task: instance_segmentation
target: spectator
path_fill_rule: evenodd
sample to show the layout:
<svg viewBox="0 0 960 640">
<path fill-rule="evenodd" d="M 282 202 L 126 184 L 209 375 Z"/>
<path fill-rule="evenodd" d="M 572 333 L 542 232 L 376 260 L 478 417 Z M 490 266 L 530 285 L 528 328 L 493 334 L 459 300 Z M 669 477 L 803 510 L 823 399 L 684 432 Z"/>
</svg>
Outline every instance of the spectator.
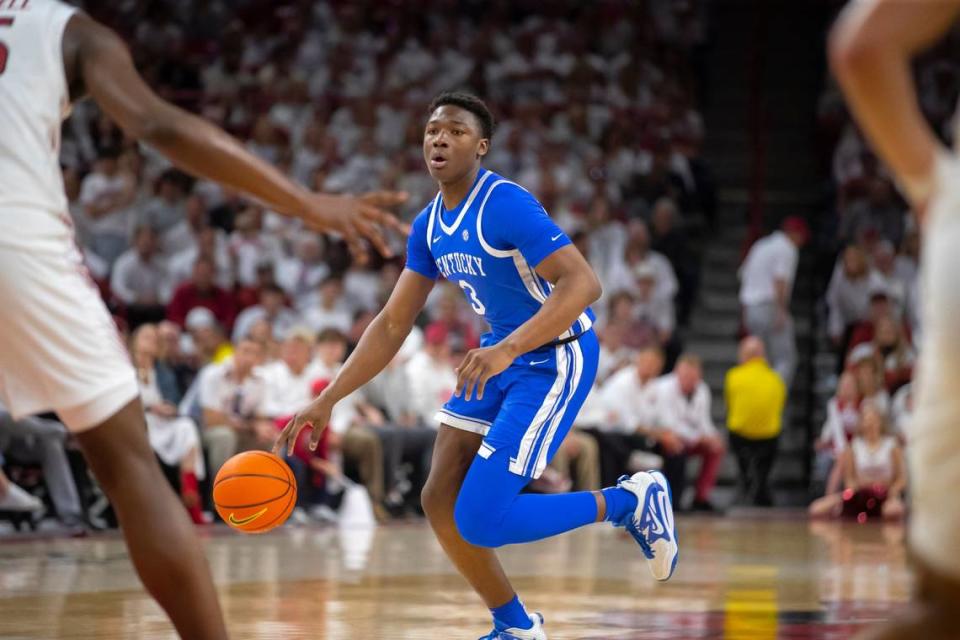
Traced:
<svg viewBox="0 0 960 640">
<path fill-rule="evenodd" d="M 686 485 L 686 459 L 691 456 L 699 457 L 702 461 L 692 507 L 694 511 L 713 512 L 717 510 L 709 501 L 726 448 L 711 418 L 711 392 L 702 378 L 702 366 L 699 358 L 691 354 L 680 355 L 673 373 L 663 377 L 657 382 L 657 423 L 660 428 L 670 431 L 672 437 L 667 436 L 661 443 L 664 466 L 663 470 L 673 488 L 673 499 L 675 507 L 679 507 Z"/>
<path fill-rule="evenodd" d="M 387 488 L 386 474 L 392 476 L 394 469 L 385 469 L 384 445 L 373 426 L 386 423 L 383 415 L 364 400 L 361 389 L 341 400 L 332 414 L 327 436 L 327 442 L 332 455 L 337 460 L 342 459 L 356 467 L 359 479 L 369 492 L 378 519 L 385 520 L 389 517 L 385 507 Z M 318 336 L 318 352 L 321 365 L 325 366 L 331 376 L 335 375 L 342 363 L 347 349 L 346 337 L 335 329 L 327 329 Z"/>
<path fill-rule="evenodd" d="M 680 443 L 671 432 L 660 427 L 658 409 L 658 378 L 663 370 L 664 358 L 662 351 L 656 347 L 648 347 L 637 354 L 631 366 L 625 367 L 616 372 L 597 390 L 591 393 L 597 400 L 599 414 L 593 426 L 582 430 L 596 439 L 599 445 L 601 480 L 601 485 L 610 486 L 627 469 L 630 456 L 635 450 L 649 450 L 655 448 L 672 451 L 680 448 Z M 583 412 L 585 421 L 589 412 Z"/>
<path fill-rule="evenodd" d="M 849 355 L 857 346 L 873 342 L 877 326 L 883 318 L 891 317 L 894 311 L 890 298 L 885 289 L 881 286 L 872 290 L 870 294 L 870 300 L 866 317 L 856 324 L 851 331 L 846 353 Z"/>
<path fill-rule="evenodd" d="M 862 345 L 851 353 L 850 362 L 857 380 L 859 394 L 861 399 L 861 407 L 866 404 L 871 404 L 885 415 L 889 413 L 890 403 L 890 397 L 883 384 L 883 370 L 872 345 Z"/>
<path fill-rule="evenodd" d="M 625 329 L 620 324 L 608 325 L 599 330 L 600 348 L 598 368 L 596 380 L 597 384 L 602 384 L 612 375 L 630 363 L 636 355 L 636 351 L 624 344 Z"/>
<path fill-rule="evenodd" d="M 232 327 L 237 312 L 235 299 L 231 294 L 217 286 L 214 281 L 216 267 L 213 261 L 205 257 L 198 257 L 194 265 L 191 279 L 177 287 L 167 308 L 167 318 L 182 327 L 186 326 L 187 315 L 196 308 L 207 308 L 219 324 L 228 329 Z"/>
<path fill-rule="evenodd" d="M 278 286 L 275 277 L 275 271 L 273 263 L 269 261 L 264 261 L 257 265 L 255 269 L 255 279 L 254 284 L 238 286 L 235 292 L 235 296 L 238 311 L 242 311 L 259 303 L 261 291 L 265 288 Z"/>
<path fill-rule="evenodd" d="M 438 323 L 433 323 L 426 328 L 423 347 L 406 362 L 405 370 L 409 385 L 412 408 L 420 423 L 436 428 L 438 424 L 437 412 L 451 396 L 456 387 L 457 378 L 454 369 L 448 331 L 445 325 Z"/>
<path fill-rule="evenodd" d="M 659 338 L 656 328 L 638 318 L 638 309 L 633 295 L 626 291 L 619 291 L 611 296 L 608 301 L 608 310 L 603 325 L 604 331 L 612 331 L 621 336 L 626 347 L 635 350 L 641 349 L 652 346 L 659 346 Z"/>
<path fill-rule="evenodd" d="M 92 252 L 111 265 L 126 248 L 130 231 L 129 206 L 133 203 L 136 193 L 136 185 L 134 177 L 121 169 L 118 160 L 120 151 L 112 146 L 101 150 L 92 172 L 85 177 L 81 185 L 80 200 L 85 218 L 84 225 Z"/>
<path fill-rule="evenodd" d="M 678 317 L 681 323 L 685 323 L 692 309 L 698 283 L 698 262 L 690 251 L 688 238 L 682 229 L 678 227 L 677 220 L 678 212 L 673 199 L 661 198 L 654 204 L 651 223 L 652 250 L 661 254 L 668 259 L 677 277 L 679 287 L 676 301 Z"/>
<path fill-rule="evenodd" d="M 321 283 L 314 299 L 304 300 L 303 304 L 299 307 L 303 313 L 305 323 L 313 330 L 318 333 L 331 328 L 346 333 L 350 331 L 353 319 L 352 311 L 344 295 L 344 287 L 342 278 L 338 276 L 330 276 Z"/>
<path fill-rule="evenodd" d="M 266 388 L 262 411 L 263 415 L 272 418 L 288 418 L 307 405 L 314 397 L 312 389 L 317 380 L 328 379 L 324 366 L 314 360 L 315 337 L 312 331 L 305 327 L 295 327 L 285 333 L 285 337 L 281 345 L 279 360 L 261 367 L 260 372 L 266 383 Z"/>
<path fill-rule="evenodd" d="M 892 395 L 902 386 L 909 383 L 912 378 L 916 358 L 914 350 L 910 344 L 902 324 L 891 316 L 887 315 L 878 319 L 875 330 L 873 344 L 883 365 L 884 384 L 887 391 Z"/>
<path fill-rule="evenodd" d="M 840 261 L 834 270 L 826 294 L 826 302 L 828 309 L 828 334 L 841 355 L 840 360 L 841 368 L 850 341 L 854 326 L 867 317 L 872 294 L 882 285 L 880 279 L 872 272 L 862 249 L 856 245 L 849 245 L 844 250 Z"/>
<path fill-rule="evenodd" d="M 79 533 L 85 530 L 81 501 L 65 448 L 68 432 L 63 424 L 55 420 L 33 416 L 15 420 L 4 407 L 0 405 L 0 453 L 23 463 L 40 465 L 43 479 L 60 523 L 68 532 Z M 15 484 L 11 488 L 11 493 L 4 495 L 2 478 L 0 481 L 0 510 L 14 510 L 17 505 L 26 506 L 28 502 Z M 37 510 L 42 507 L 37 500 Z"/>
<path fill-rule="evenodd" d="M 214 477 L 225 462 L 238 452 L 253 449 L 269 450 L 277 433 L 273 424 L 266 419 L 263 407 L 266 394 L 266 382 L 258 368 L 262 357 L 262 348 L 259 343 L 244 338 L 237 344 L 232 360 L 219 364 L 213 363 L 204 368 L 198 376 L 199 386 L 199 403 L 202 408 L 203 424 L 203 440 L 207 449 L 211 475 Z"/>
<path fill-rule="evenodd" d="M 171 299 L 171 283 L 164 259 L 158 252 L 157 237 L 156 233 L 150 226 L 139 226 L 134 233 L 134 246 L 119 256 L 114 265 L 111 281 L 111 287 L 113 294 L 126 305 L 127 320 L 132 329 L 146 322 L 157 322 L 165 317 L 165 306 Z"/>
<path fill-rule="evenodd" d="M 156 185 L 156 193 L 137 214 L 135 223 L 139 226 L 148 226 L 166 240 L 166 235 L 183 220 L 185 213 L 185 196 L 193 179 L 175 169 L 168 169 L 161 174 Z"/>
<path fill-rule="evenodd" d="M 839 490 L 842 477 L 841 471 L 837 461 L 857 432 L 860 420 L 860 394 L 856 376 L 849 370 L 840 375 L 835 395 L 827 402 L 827 416 L 815 446 L 817 453 L 816 464 L 816 478 L 821 482 L 826 479 L 826 493 L 830 494 Z"/>
<path fill-rule="evenodd" d="M 263 233 L 263 212 L 259 207 L 249 206 L 237 216 L 234 230 L 229 239 L 229 250 L 234 259 L 238 284 L 245 287 L 254 287 L 258 285 L 257 269 L 262 265 L 267 264 L 272 265 L 282 253 L 278 241 L 274 236 Z"/>
<path fill-rule="evenodd" d="M 186 198 L 182 206 L 184 215 L 163 232 L 161 238 L 161 244 L 164 252 L 171 256 L 193 249 L 195 258 L 199 235 L 204 229 L 209 227 L 209 218 L 204 197 L 199 194 L 193 194 Z M 192 265 L 192 258 L 186 272 Z"/>
<path fill-rule="evenodd" d="M 131 339 L 131 356 L 137 372 L 143 407 L 145 412 L 150 444 L 156 454 L 165 465 L 176 468 L 179 474 L 179 483 L 175 484 L 188 511 L 196 524 L 204 523 L 197 480 L 205 479 L 205 469 L 197 425 L 188 417 L 180 416 L 178 406 L 181 398 L 173 371 L 157 359 L 160 349 L 157 330 L 153 325 L 145 324 L 135 331 Z"/>
<path fill-rule="evenodd" d="M 588 491 L 595 491 L 601 489 L 600 449 L 597 440 L 592 436 L 574 427 L 568 433 L 559 447 L 548 468 L 557 473 L 561 480 L 560 485 L 568 488 L 563 490 Z"/>
<path fill-rule="evenodd" d="M 157 360 L 162 363 L 174 373 L 177 383 L 177 391 L 182 392 L 190 387 L 198 370 L 190 356 L 183 351 L 182 344 L 184 338 L 180 327 L 171 321 L 165 320 L 157 324 L 158 344 Z"/>
<path fill-rule="evenodd" d="M 799 217 L 788 217 L 783 222 L 780 229 L 757 241 L 750 250 L 740 270 L 741 284 L 739 298 L 742 307 L 744 324 L 748 332 L 762 339 L 767 354 L 773 366 L 789 389 L 796 365 L 796 348 L 793 321 L 790 311 L 790 300 L 799 257 L 798 251 L 809 239 L 809 231 L 806 221 Z"/>
<path fill-rule="evenodd" d="M 21 487 L 9 480 L 2 468 L 4 460 L 0 454 L 0 512 L 21 512 L 25 513 L 34 512 L 39 512 L 43 510 L 43 504 L 41 500 L 25 491 Z"/>
<path fill-rule="evenodd" d="M 185 350 L 192 354 L 198 366 L 203 366 L 211 362 L 216 363 L 225 362 L 233 353 L 233 346 L 229 341 L 210 310 L 203 307 L 197 307 L 188 314 L 186 319 L 187 339 L 183 342 L 188 346 Z"/>
<path fill-rule="evenodd" d="M 724 387 L 730 444 L 738 463 L 741 485 L 745 497 L 755 506 L 773 506 L 773 498 L 769 487 L 768 478 L 777 454 L 777 448 L 786 396 L 786 389 L 783 381 L 766 361 L 762 340 L 749 335 L 741 341 L 739 349 L 739 365 L 727 372 Z"/>
<path fill-rule="evenodd" d="M 235 280 L 233 261 L 228 248 L 226 239 L 221 230 L 205 226 L 198 229 L 191 238 L 189 246 L 171 256 L 168 266 L 172 282 L 179 284 L 189 279 L 193 273 L 197 261 L 201 258 L 205 259 L 213 264 L 215 273 L 214 282 L 225 291 L 233 291 Z"/>
<path fill-rule="evenodd" d="M 890 413 L 890 421 L 893 433 L 902 444 L 907 444 L 911 428 L 910 423 L 912 419 L 914 404 L 913 384 L 910 382 L 900 387 L 894 395 L 892 401 Z"/>
<path fill-rule="evenodd" d="M 896 252 L 893 244 L 887 240 L 880 240 L 873 248 L 873 261 L 874 273 L 889 297 L 897 315 L 902 315 L 907 300 L 909 283 L 901 278 L 896 268 Z"/>
<path fill-rule="evenodd" d="M 892 185 L 887 178 L 876 176 L 868 179 L 867 190 L 867 197 L 852 203 L 848 209 L 841 214 L 839 234 L 840 240 L 845 243 L 856 241 L 868 233 L 875 233 L 897 246 L 901 243 L 903 237 L 905 214 L 904 208 L 896 203 Z"/>
<path fill-rule="evenodd" d="M 657 343 L 664 348 L 672 341 L 675 324 L 674 304 L 672 300 L 665 298 L 659 293 L 656 270 L 650 263 L 640 264 L 635 272 L 637 297 L 635 307 L 636 316 L 640 324 L 652 331 Z"/>
<path fill-rule="evenodd" d="M 903 494 L 906 488 L 906 471 L 901 448 L 892 436 L 886 435 L 885 412 L 869 403 L 864 406 L 859 433 L 844 452 L 840 460 L 844 481 L 844 492 L 828 494 L 810 504 L 809 512 L 811 517 L 852 517 L 862 522 L 871 517 L 882 517 L 886 519 L 901 519 L 905 512 Z"/>
<path fill-rule="evenodd" d="M 260 290 L 260 301 L 258 305 L 247 308 L 239 314 L 235 323 L 232 338 L 234 342 L 247 335 L 254 324 L 262 319 L 270 323 L 275 336 L 279 337 L 286 336 L 299 322 L 299 316 L 293 311 L 286 307 L 286 299 L 283 289 L 275 285 L 267 285 Z"/>
<path fill-rule="evenodd" d="M 323 260 L 321 239 L 318 235 L 311 233 L 304 233 L 295 240 L 295 254 L 281 259 L 276 265 L 275 274 L 278 283 L 292 300 L 299 300 L 318 288 L 320 284 L 327 278 L 330 272 L 330 268 Z"/>
<path fill-rule="evenodd" d="M 672 266 L 666 257 L 650 248 L 650 235 L 646 224 L 641 220 L 632 220 L 628 227 L 628 242 L 622 258 L 614 267 L 614 290 L 622 289 L 635 292 L 637 287 L 637 270 L 652 270 L 655 276 L 657 298 L 673 302 L 678 290 L 678 282 Z"/>
</svg>

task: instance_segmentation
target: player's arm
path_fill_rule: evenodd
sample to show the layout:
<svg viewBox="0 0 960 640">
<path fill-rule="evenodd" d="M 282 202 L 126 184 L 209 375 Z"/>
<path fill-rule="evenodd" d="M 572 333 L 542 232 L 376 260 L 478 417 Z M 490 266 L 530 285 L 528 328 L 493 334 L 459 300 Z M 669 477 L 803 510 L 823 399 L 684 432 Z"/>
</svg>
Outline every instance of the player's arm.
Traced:
<svg viewBox="0 0 960 640">
<path fill-rule="evenodd" d="M 363 333 L 356 348 L 324 391 L 307 407 L 295 415 L 286 426 L 274 444 L 274 452 L 278 454 L 286 447 L 291 451 L 302 428 L 310 424 L 313 430 L 310 442 L 311 451 L 317 446 L 323 428 L 328 423 L 333 407 L 337 402 L 368 382 L 388 365 L 402 346 L 434 285 L 434 280 L 409 269 L 404 269 L 385 306 Z"/>
<path fill-rule="evenodd" d="M 597 300 L 602 293 L 602 287 L 595 273 L 580 252 L 572 245 L 568 244 L 549 255 L 536 266 L 536 272 L 552 284 L 554 288 L 537 313 L 497 344 L 491 347 L 471 350 L 458 369 L 457 395 L 464 393 L 467 400 L 471 399 L 473 388 L 477 389 L 477 397 L 482 398 L 486 380 L 506 369 L 515 358 L 534 349 L 544 346 L 569 329 L 589 305 Z"/>
<path fill-rule="evenodd" d="M 922 209 L 933 187 L 934 162 L 941 145 L 924 119 L 918 103 L 910 66 L 912 56 L 938 39 L 945 33 L 960 11 L 960 0 L 946 0 L 907 2 L 900 0 L 863 0 L 850 3 L 831 33 L 829 47 L 830 64 L 857 120 L 879 155 L 890 168 L 916 209 Z"/>
<path fill-rule="evenodd" d="M 384 193 L 370 194 L 360 198 L 311 193 L 288 179 L 279 171 L 247 151 L 241 143 L 212 124 L 161 99 L 146 84 L 137 72 L 126 46 L 116 34 L 84 14 L 78 13 L 70 19 L 63 37 L 64 66 L 69 83 L 75 94 L 88 93 L 108 116 L 114 120 L 127 134 L 154 147 L 183 170 L 248 194 L 281 214 L 302 218 L 309 227 L 319 231 L 332 231 L 341 233 L 354 250 L 359 250 L 358 237 L 365 236 L 384 254 L 390 253 L 378 225 L 402 228 L 395 218 L 379 207 L 395 204 L 405 199 L 402 194 Z"/>
</svg>

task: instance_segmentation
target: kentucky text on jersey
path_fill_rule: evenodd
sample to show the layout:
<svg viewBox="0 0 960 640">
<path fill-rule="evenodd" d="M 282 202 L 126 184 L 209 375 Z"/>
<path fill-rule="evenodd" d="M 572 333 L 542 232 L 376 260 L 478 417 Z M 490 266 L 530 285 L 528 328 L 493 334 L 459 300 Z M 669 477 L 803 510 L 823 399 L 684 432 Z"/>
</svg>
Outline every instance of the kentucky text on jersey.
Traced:
<svg viewBox="0 0 960 640">
<path fill-rule="evenodd" d="M 497 342 L 535 315 L 552 292 L 553 285 L 536 272 L 536 266 L 553 253 L 571 244 L 570 239 L 553 221 L 535 198 L 521 187 L 485 169 L 481 169 L 467 197 L 452 210 L 445 210 L 440 193 L 417 217 L 408 243 L 407 268 L 431 279 L 443 277 L 459 286 L 474 311 L 488 322 L 493 332 L 484 343 Z M 569 329 L 559 336 L 564 339 L 579 335 L 590 329 L 594 320 L 593 312 L 588 307 Z"/>
<path fill-rule="evenodd" d="M 486 277 L 487 274 L 484 272 L 482 258 L 464 253 L 455 252 L 441 256 L 436 259 L 436 263 L 439 271 L 446 278 L 450 279 L 453 274 L 466 274 Z"/>
</svg>

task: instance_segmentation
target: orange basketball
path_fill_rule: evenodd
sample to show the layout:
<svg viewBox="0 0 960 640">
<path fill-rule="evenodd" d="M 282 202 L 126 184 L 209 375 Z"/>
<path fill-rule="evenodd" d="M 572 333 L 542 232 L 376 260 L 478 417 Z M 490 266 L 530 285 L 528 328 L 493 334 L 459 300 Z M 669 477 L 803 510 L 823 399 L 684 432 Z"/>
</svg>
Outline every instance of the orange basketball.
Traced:
<svg viewBox="0 0 960 640">
<path fill-rule="evenodd" d="M 217 474 L 213 488 L 213 500 L 220 517 L 232 527 L 245 533 L 263 533 L 283 524 L 295 508 L 297 493 L 296 480 L 288 465 L 272 453 L 261 451 L 248 451 L 237 455 L 228 460 Z"/>
</svg>

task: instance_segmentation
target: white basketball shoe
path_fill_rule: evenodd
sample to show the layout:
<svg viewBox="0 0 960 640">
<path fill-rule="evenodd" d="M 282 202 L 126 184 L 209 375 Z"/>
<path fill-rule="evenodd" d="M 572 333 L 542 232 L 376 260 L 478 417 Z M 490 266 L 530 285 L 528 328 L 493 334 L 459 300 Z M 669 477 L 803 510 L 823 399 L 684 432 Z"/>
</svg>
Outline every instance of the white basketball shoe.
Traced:
<svg viewBox="0 0 960 640">
<path fill-rule="evenodd" d="M 658 471 L 637 472 L 632 476 L 621 476 L 617 486 L 637 495 L 638 505 L 635 511 L 614 524 L 625 528 L 636 540 L 648 560 L 648 564 L 652 574 L 657 581 L 667 581 L 673 574 L 677 565 L 679 550 L 671 501 L 672 495 L 670 486 L 664 475 Z"/>
</svg>

